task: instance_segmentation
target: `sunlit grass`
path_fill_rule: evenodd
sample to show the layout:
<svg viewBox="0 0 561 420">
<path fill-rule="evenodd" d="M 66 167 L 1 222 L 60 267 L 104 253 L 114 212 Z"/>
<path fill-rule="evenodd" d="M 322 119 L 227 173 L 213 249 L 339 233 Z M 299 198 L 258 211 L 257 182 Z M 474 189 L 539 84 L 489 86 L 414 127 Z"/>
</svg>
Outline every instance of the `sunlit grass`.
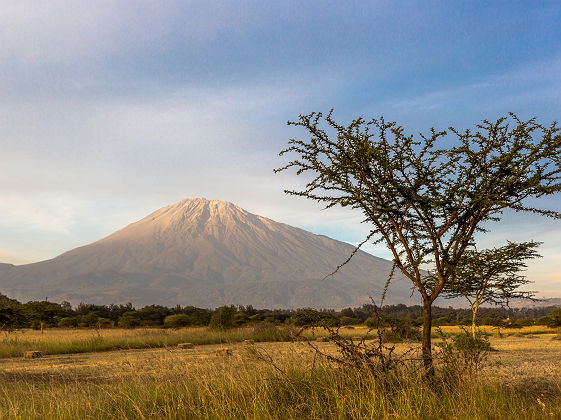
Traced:
<svg viewBox="0 0 561 420">
<path fill-rule="evenodd" d="M 60 354 L 94 352 L 128 349 L 154 348 L 175 346 L 183 342 L 190 342 L 197 345 L 239 342 L 246 340 L 263 341 L 285 341 L 290 339 L 290 333 L 284 328 L 268 329 L 257 330 L 251 327 L 228 330 L 211 330 L 205 327 L 176 329 L 145 328 L 132 330 L 122 329 L 48 329 L 43 332 L 32 330 L 21 330 L 9 333 L 4 333 L 0 341 L 0 358 L 7 357 L 18 357 L 23 355 L 25 351 L 38 350 L 46 354 Z"/>
<path fill-rule="evenodd" d="M 494 326 L 483 325 L 476 327 L 481 331 L 485 333 L 498 336 L 499 332 L 504 335 L 523 334 L 550 334 L 555 332 L 555 330 L 546 326 L 528 326 L 520 328 L 506 328 L 502 327 L 498 328 Z M 465 331 L 471 331 L 471 326 L 441 326 L 442 331 L 446 333 L 452 334 L 456 334 Z M 433 330 L 436 328 L 435 326 Z"/>
<path fill-rule="evenodd" d="M 294 331 L 284 326 L 273 328 L 255 329 L 250 326 L 225 331 L 213 330 L 203 327 L 172 329 L 150 328 L 124 329 L 47 329 L 42 332 L 28 329 L 11 332 L 3 332 L 0 338 L 0 358 L 11 357 L 21 357 L 25 351 L 34 350 L 39 350 L 46 354 L 61 354 L 108 351 L 123 349 L 133 349 L 171 347 L 183 342 L 190 342 L 197 345 L 241 342 L 245 340 L 253 340 L 258 342 L 271 341 L 288 341 Z M 500 329 L 502 336 L 516 336 L 548 334 L 557 332 L 547 327 L 535 326 L 512 330 L 506 329 Z M 341 335 L 348 337 L 366 337 L 373 340 L 377 337 L 375 331 L 371 331 L 365 326 L 355 326 L 351 328 L 343 326 L 340 330 Z M 444 326 L 440 329 L 447 335 L 462 333 L 462 328 L 455 326 Z M 324 330 L 317 330 L 313 332 L 306 332 L 303 336 L 310 339 L 328 336 Z M 481 330 L 493 336 L 498 336 L 499 331 L 494 327 L 482 326 Z M 435 328 L 433 335 L 434 339 L 439 339 L 439 335 Z"/>
<path fill-rule="evenodd" d="M 215 355 L 216 345 L 197 347 L 194 351 L 165 350 L 131 351 L 93 354 L 86 356 L 54 356 L 32 361 L 5 360 L 0 378 L 0 407 L 2 418 L 95 419 L 124 418 L 169 419 L 201 418 L 216 419 L 301 419 L 305 418 L 328 419 L 502 419 L 519 418 L 532 419 L 561 417 L 561 390 L 558 382 L 550 383 L 553 392 L 543 394 L 543 390 L 537 388 L 534 393 L 523 389 L 524 382 L 504 385 L 486 371 L 481 377 L 467 378 L 454 386 L 438 375 L 431 381 L 425 380 L 415 371 L 380 377 L 370 372 L 337 368 L 316 357 L 306 343 L 265 343 L 254 346 L 232 345 L 233 357 L 219 357 Z M 271 355 L 274 365 L 258 357 L 259 351 Z M 557 355 L 561 354 L 561 344 L 554 342 Z M 70 367 L 61 370 L 63 362 Z"/>
</svg>

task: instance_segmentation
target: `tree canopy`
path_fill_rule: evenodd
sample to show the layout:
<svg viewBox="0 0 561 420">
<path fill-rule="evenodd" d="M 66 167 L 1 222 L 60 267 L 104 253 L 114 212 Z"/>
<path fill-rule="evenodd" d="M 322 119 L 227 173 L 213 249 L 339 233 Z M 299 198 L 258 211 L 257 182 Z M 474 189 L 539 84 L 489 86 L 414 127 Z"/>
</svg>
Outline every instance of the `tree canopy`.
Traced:
<svg viewBox="0 0 561 420">
<path fill-rule="evenodd" d="M 369 120 L 359 117 L 346 126 L 334 121 L 333 110 L 324 118 L 322 113 L 300 115 L 299 120 L 288 124 L 306 129 L 309 137 L 304 140 L 292 139 L 280 154 L 293 156 L 292 160 L 276 172 L 294 168 L 298 175 L 309 174 L 308 182 L 302 190 L 285 190 L 288 194 L 305 197 L 324 203 L 327 209 L 336 205 L 361 210 L 371 229 L 365 241 L 383 242 L 392 253 L 395 266 L 411 281 L 422 296 L 424 309 L 423 353 L 427 370 L 433 370 L 430 342 L 431 305 L 440 294 L 468 247 L 473 244 L 476 233 L 486 231 L 489 222 L 498 221 L 505 210 L 523 211 L 561 219 L 560 213 L 537 206 L 535 199 L 561 192 L 561 136 L 555 122 L 546 127 L 533 120 L 523 121 L 513 114 L 493 122 L 485 120 L 473 130 L 460 131 L 450 127 L 448 131 L 431 130 L 429 134 L 416 137 L 406 134 L 404 128 L 383 118 Z M 435 282 L 429 281 L 422 267 L 427 267 L 437 277 Z"/>
<path fill-rule="evenodd" d="M 531 282 L 521 272 L 527 267 L 526 260 L 540 257 L 536 250 L 541 243 L 531 241 L 520 243 L 509 242 L 505 246 L 479 251 L 473 248 L 466 251 L 453 272 L 443 291 L 446 298 L 464 297 L 469 304 L 473 314 L 472 321 L 472 333 L 475 337 L 475 323 L 477 312 L 480 306 L 485 303 L 508 306 L 509 301 L 516 299 L 533 299 L 534 292 L 520 290 L 520 287 Z"/>
</svg>

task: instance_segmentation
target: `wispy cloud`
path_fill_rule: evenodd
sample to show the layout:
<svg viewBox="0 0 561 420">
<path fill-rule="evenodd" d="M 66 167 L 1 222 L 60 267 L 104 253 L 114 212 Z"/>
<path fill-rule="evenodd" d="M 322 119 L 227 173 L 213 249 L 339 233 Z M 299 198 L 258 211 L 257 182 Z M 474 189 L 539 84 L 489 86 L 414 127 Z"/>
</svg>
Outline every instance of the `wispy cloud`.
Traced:
<svg viewBox="0 0 561 420">
<path fill-rule="evenodd" d="M 533 116 L 538 112 L 542 112 L 540 117 L 551 118 L 556 118 L 555 113 L 561 104 L 559 93 L 561 89 L 561 57 L 557 56 L 522 64 L 497 73 L 483 76 L 480 80 L 464 84 L 460 79 L 455 85 L 444 89 L 440 89 L 409 97 L 405 96 L 391 101 L 387 104 L 389 108 L 400 114 L 429 111 L 445 112 L 450 115 L 461 113 L 467 114 L 469 119 L 472 115 L 484 115 L 487 119 L 499 112 L 503 114 L 509 111 L 526 114 Z M 543 115 L 546 103 L 556 105 Z"/>
<path fill-rule="evenodd" d="M 0 208 L 0 229 L 11 229 L 15 226 L 24 231 L 26 230 L 37 231 L 63 233 L 69 233 L 69 230 L 73 225 L 84 206 L 85 202 L 74 195 L 66 193 L 44 193 L 30 196 L 26 198 L 12 193 L 4 195 L 4 199 L 10 204 Z"/>
</svg>

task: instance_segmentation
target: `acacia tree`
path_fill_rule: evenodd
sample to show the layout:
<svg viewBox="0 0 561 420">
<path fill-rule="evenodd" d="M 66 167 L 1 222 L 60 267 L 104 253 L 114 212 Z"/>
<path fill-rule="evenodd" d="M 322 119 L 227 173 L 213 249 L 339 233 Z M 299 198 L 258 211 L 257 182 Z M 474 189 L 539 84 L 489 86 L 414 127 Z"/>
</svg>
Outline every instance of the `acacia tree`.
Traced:
<svg viewBox="0 0 561 420">
<path fill-rule="evenodd" d="M 485 120 L 473 130 L 463 132 L 449 128 L 450 137 L 456 139 L 451 146 L 446 131 L 431 130 L 429 135 L 420 135 L 419 140 L 405 133 L 402 127 L 383 118 L 367 121 L 361 117 L 344 126 L 332 119 L 332 111 L 324 118 L 321 112 L 300 116 L 299 120 L 287 124 L 307 129 L 309 140 L 292 139 L 279 155 L 295 155 L 294 159 L 276 172 L 295 167 L 298 175 L 311 174 L 303 190 L 285 190 L 287 194 L 301 196 L 324 203 L 326 207 L 345 206 L 361 210 L 371 229 L 363 244 L 370 240 L 385 243 L 393 255 L 394 266 L 410 279 L 422 297 L 423 307 L 422 356 L 427 374 L 433 373 L 431 342 L 432 304 L 442 291 L 477 232 L 485 232 L 485 222 L 497 221 L 506 209 L 531 212 L 561 219 L 561 213 L 537 207 L 528 200 L 558 193 L 561 189 L 561 136 L 555 122 L 548 127 L 538 124 L 534 119 L 524 122 L 512 114 L 495 122 Z M 423 268 L 427 268 L 435 275 L 436 281 L 431 282 Z"/>
<path fill-rule="evenodd" d="M 446 284 L 442 293 L 447 298 L 463 297 L 468 301 L 472 314 L 472 337 L 476 337 L 476 318 L 479 307 L 485 303 L 505 306 L 511 299 L 533 299 L 533 292 L 519 290 L 519 287 L 530 282 L 525 276 L 519 273 L 527 267 L 525 260 L 541 257 L 536 250 L 540 243 L 532 241 L 520 243 L 508 242 L 506 246 L 479 251 L 472 249 L 467 250 L 461 258 Z"/>
<path fill-rule="evenodd" d="M 30 301 L 23 306 L 26 317 L 34 323 L 37 323 L 40 328 L 42 335 L 43 333 L 45 323 L 53 322 L 57 316 L 62 315 L 62 309 L 59 304 L 54 303 L 50 302 L 46 301 Z"/>
</svg>

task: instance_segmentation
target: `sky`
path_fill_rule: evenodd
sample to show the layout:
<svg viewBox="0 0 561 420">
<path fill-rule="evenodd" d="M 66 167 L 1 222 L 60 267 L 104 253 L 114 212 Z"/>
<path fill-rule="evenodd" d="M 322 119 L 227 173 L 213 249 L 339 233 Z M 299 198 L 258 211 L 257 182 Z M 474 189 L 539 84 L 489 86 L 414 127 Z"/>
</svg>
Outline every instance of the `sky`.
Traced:
<svg viewBox="0 0 561 420">
<path fill-rule="evenodd" d="M 0 4 L 0 186 L 0 262 L 21 264 L 44 260 L 99 239 L 160 208 L 186 198 L 201 197 L 229 201 L 253 213 L 355 244 L 361 241 L 368 230 L 360 214 L 340 209 L 325 210 L 304 198 L 286 196 L 282 190 L 300 186 L 304 180 L 289 172 L 272 173 L 287 161 L 277 155 L 291 138 L 302 138 L 306 134 L 285 124 L 302 114 L 333 109 L 336 120 L 346 123 L 357 117 L 381 117 L 400 123 L 408 133 L 426 132 L 430 127 L 467 129 L 485 119 L 493 120 L 510 113 L 548 125 L 561 117 L 561 3 L 557 1 L 262 1 L 132 1 L 99 0 L 39 2 L 22 0 Z M 531 263 L 526 274 L 543 297 L 561 297 L 561 222 L 528 215 L 508 214 L 478 241 L 484 246 L 500 246 L 508 240 L 545 242 L 540 249 L 543 258 Z M 366 246 L 364 250 L 389 259 L 390 253 L 381 246 Z M 542 202 L 546 208 L 561 211 L 561 196 Z"/>
</svg>

